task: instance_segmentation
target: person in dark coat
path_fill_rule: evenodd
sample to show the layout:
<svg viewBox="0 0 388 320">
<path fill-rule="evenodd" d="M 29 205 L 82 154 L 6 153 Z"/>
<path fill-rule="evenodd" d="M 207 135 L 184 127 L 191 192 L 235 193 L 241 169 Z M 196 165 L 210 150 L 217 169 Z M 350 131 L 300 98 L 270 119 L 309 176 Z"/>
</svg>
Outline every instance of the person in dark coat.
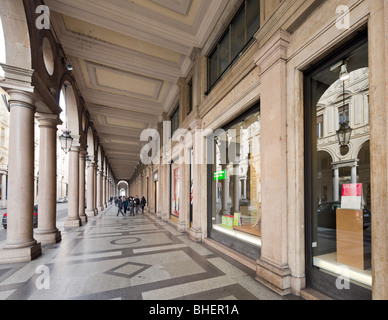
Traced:
<svg viewBox="0 0 388 320">
<path fill-rule="evenodd" d="M 118 209 L 117 216 L 119 216 L 120 212 L 124 217 L 125 215 L 123 211 L 122 212 L 123 206 L 123 201 L 120 197 L 117 202 Z"/>
<path fill-rule="evenodd" d="M 136 194 L 135 200 L 136 208 L 135 206 L 136 212 L 136 214 L 138 214 L 140 207 L 140 200 Z"/>
<path fill-rule="evenodd" d="M 130 197 L 130 201 L 129 199 L 130 205 L 130 216 L 135 216 L 135 211 L 134 213 L 135 207 L 135 202 L 133 197 Z"/>
<path fill-rule="evenodd" d="M 128 206 L 128 199 L 124 197 L 123 200 L 124 215 L 126 215 L 126 213 Z"/>
<path fill-rule="evenodd" d="M 140 203 L 141 205 L 142 210 L 142 214 L 144 214 L 144 207 L 145 207 L 147 202 L 144 196 L 143 196 Z"/>
</svg>

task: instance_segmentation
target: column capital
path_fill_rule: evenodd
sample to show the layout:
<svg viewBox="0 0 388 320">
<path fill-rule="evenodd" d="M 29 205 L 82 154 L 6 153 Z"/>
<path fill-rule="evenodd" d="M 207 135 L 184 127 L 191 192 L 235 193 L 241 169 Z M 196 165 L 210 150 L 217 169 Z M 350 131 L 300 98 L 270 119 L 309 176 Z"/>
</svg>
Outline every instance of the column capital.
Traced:
<svg viewBox="0 0 388 320">
<path fill-rule="evenodd" d="M 32 109 L 35 113 L 36 109 L 36 108 L 35 104 L 37 100 L 35 96 L 32 93 L 14 89 L 10 89 L 12 90 L 8 90 L 10 108 L 17 106 L 20 107 L 24 107 L 30 109 Z"/>
<path fill-rule="evenodd" d="M 290 33 L 284 30 L 280 29 L 280 30 L 276 32 L 274 36 L 260 49 L 258 53 L 254 58 L 255 63 L 261 68 L 261 74 L 265 73 L 270 67 L 278 61 L 282 60 L 286 61 L 287 57 L 287 49 L 290 42 Z"/>
<path fill-rule="evenodd" d="M 87 151 L 86 151 L 81 148 L 80 151 L 80 157 L 81 159 L 85 159 L 87 154 Z"/>
<path fill-rule="evenodd" d="M 190 56 L 191 61 L 194 63 L 199 59 L 201 55 L 201 51 L 202 51 L 200 48 L 196 47 L 194 47 L 192 52 Z"/>
<path fill-rule="evenodd" d="M 63 123 L 62 122 L 59 117 L 59 116 L 54 114 L 36 113 L 36 115 L 35 116 L 38 121 L 38 124 L 39 128 L 45 127 L 52 128 L 56 128 L 58 124 L 59 125 Z"/>
<path fill-rule="evenodd" d="M 80 141 L 80 136 L 78 135 L 72 135 L 73 139 L 74 139 L 72 145 L 71 150 L 68 152 L 75 152 L 80 153 L 81 148 Z"/>
</svg>

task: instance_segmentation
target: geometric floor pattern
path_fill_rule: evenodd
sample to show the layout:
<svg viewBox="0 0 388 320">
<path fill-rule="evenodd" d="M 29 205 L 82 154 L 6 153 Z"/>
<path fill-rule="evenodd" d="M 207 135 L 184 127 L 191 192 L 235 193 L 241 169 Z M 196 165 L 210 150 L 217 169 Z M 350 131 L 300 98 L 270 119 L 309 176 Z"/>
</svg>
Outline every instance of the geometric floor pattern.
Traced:
<svg viewBox="0 0 388 320">
<path fill-rule="evenodd" d="M 175 300 L 276 300 L 293 299 L 293 297 L 281 297 L 256 281 L 252 270 L 205 244 L 191 242 L 186 235 L 178 232 L 169 224 L 161 221 L 152 215 L 140 214 L 135 217 L 116 216 L 116 210 L 114 206 L 107 209 L 96 217 L 90 218 L 86 224 L 74 230 L 61 228 L 62 240 L 59 244 L 43 246 L 43 255 L 32 262 L 6 265 L 0 265 L 0 300 Z"/>
</svg>

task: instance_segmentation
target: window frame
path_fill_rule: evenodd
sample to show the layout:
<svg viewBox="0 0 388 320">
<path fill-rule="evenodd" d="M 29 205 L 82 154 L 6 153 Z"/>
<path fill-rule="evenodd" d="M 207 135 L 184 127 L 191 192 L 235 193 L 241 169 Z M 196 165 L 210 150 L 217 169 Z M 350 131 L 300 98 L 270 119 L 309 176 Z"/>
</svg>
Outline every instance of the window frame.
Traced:
<svg viewBox="0 0 388 320">
<path fill-rule="evenodd" d="M 244 0 L 241 5 L 237 10 L 233 17 L 224 30 L 207 56 L 207 89 L 206 95 L 215 87 L 222 78 L 230 69 L 239 58 L 242 54 L 251 44 L 254 40 L 254 35 L 248 40 L 248 27 L 247 16 L 248 0 Z M 241 50 L 236 53 L 236 56 L 232 56 L 232 52 L 234 51 L 232 47 L 233 35 L 233 27 L 236 21 L 238 21 L 242 14 L 244 17 L 244 45 Z M 224 40 L 227 35 L 229 38 L 229 63 L 224 70 L 220 70 L 220 45 Z M 211 71 L 211 62 L 216 60 L 217 62 L 216 71 L 216 75 L 214 76 Z M 260 15 L 261 9 L 259 5 L 259 10 L 257 14 L 258 24 L 259 26 L 257 30 L 259 30 L 261 22 Z M 216 55 L 216 59 L 211 59 Z"/>
</svg>

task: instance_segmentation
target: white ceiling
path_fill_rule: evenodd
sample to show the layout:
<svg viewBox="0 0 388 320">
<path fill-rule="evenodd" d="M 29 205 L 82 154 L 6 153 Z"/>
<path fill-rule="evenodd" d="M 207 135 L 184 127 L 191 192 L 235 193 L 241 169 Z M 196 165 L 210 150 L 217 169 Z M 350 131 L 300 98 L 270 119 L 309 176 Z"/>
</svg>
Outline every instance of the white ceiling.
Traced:
<svg viewBox="0 0 388 320">
<path fill-rule="evenodd" d="M 74 74 L 116 178 L 126 180 L 130 179 L 136 166 L 140 160 L 140 133 L 147 128 L 155 128 L 163 113 L 170 111 L 178 95 L 178 81 L 180 77 L 186 77 L 192 66 L 190 57 L 194 47 L 202 48 L 226 6 L 229 0 L 49 0 L 45 0 L 51 11 L 51 20 L 68 59 L 74 67 Z"/>
</svg>

